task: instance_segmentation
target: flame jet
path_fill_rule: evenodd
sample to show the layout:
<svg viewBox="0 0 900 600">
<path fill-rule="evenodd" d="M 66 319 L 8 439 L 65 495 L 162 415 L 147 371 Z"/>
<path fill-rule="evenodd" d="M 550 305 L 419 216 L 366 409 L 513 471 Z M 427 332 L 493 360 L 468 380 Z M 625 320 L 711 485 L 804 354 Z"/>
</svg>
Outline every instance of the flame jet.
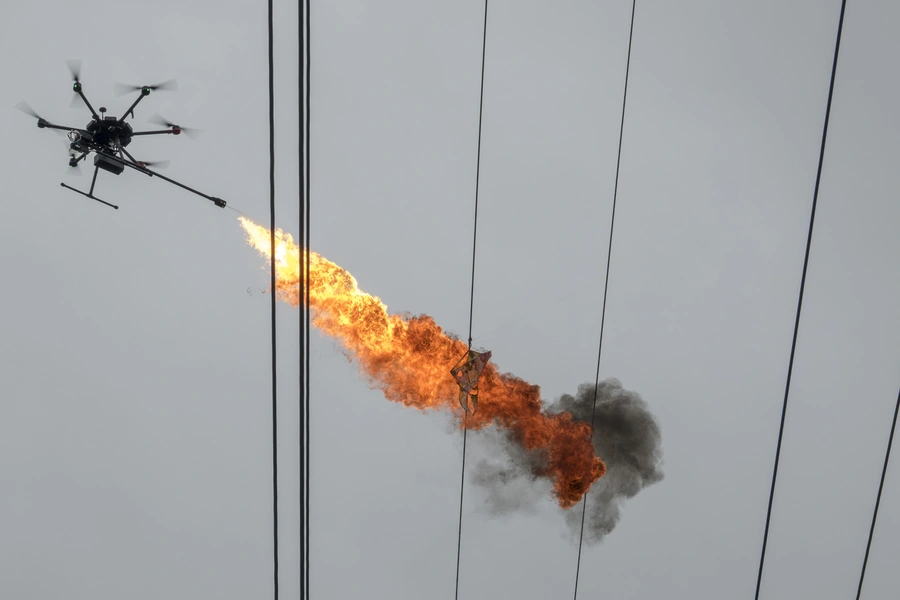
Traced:
<svg viewBox="0 0 900 600">
<path fill-rule="evenodd" d="M 510 374 L 501 374 L 493 364 L 486 364 L 478 380 L 479 395 L 482 399 L 479 411 L 461 419 L 465 412 L 454 406 L 459 392 L 458 383 L 447 371 L 469 350 L 465 343 L 445 332 L 428 315 L 408 316 L 390 314 L 380 299 L 360 290 L 354 277 L 344 269 L 314 252 L 309 252 L 309 304 L 313 326 L 340 342 L 357 362 L 372 387 L 380 390 L 387 399 L 418 409 L 448 410 L 455 413 L 462 427 L 481 429 L 494 424 L 508 431 L 516 442 L 539 458 L 533 466 L 534 475 L 550 479 L 558 503 L 563 509 L 575 506 L 593 483 L 606 474 L 606 464 L 595 454 L 589 424 L 575 421 L 569 412 L 550 414 L 542 410 L 540 388 Z M 300 306 L 306 254 L 295 244 L 291 234 L 275 230 L 276 293 L 278 298 L 294 306 Z M 242 217 L 238 220 L 246 232 L 248 243 L 270 261 L 271 239 L 269 230 Z"/>
</svg>

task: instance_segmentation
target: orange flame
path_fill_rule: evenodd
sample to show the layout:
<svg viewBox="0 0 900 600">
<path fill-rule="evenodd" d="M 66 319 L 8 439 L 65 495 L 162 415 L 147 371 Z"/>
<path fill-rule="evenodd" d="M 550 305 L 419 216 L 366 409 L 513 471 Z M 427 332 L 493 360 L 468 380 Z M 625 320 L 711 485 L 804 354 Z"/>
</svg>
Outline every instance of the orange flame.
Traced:
<svg viewBox="0 0 900 600">
<path fill-rule="evenodd" d="M 550 479 L 560 507 L 569 508 L 576 505 L 592 484 L 606 473 L 606 465 L 594 452 L 589 424 L 574 421 L 569 413 L 549 414 L 542 412 L 540 388 L 510 374 L 500 374 L 492 362 L 484 369 L 479 382 L 481 403 L 478 412 L 462 420 L 462 411 L 456 403 L 459 389 L 448 371 L 467 350 L 466 344 L 446 333 L 427 315 L 411 317 L 389 314 L 380 299 L 361 291 L 352 275 L 315 252 L 309 252 L 310 295 L 309 302 L 313 326 L 339 340 L 355 358 L 372 386 L 381 390 L 387 399 L 420 409 L 443 409 L 453 411 L 460 419 L 462 427 L 480 429 L 495 423 L 507 429 L 525 449 L 542 452 L 546 456 L 539 474 Z M 275 233 L 276 292 L 278 297 L 294 306 L 300 306 L 305 257 L 290 235 L 279 229 Z M 271 242 L 269 230 L 241 216 L 240 222 L 247 234 L 249 244 L 270 260 Z"/>
</svg>

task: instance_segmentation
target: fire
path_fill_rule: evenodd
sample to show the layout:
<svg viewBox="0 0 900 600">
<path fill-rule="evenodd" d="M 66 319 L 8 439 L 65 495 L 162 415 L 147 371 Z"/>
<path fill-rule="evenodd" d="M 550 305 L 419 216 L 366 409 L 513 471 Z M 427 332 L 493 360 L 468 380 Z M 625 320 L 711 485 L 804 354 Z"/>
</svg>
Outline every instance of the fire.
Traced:
<svg viewBox="0 0 900 600">
<path fill-rule="evenodd" d="M 590 427 L 582 422 L 576 422 L 569 413 L 549 414 L 542 411 L 540 388 L 510 374 L 500 374 L 492 362 L 484 369 L 479 382 L 481 403 L 477 412 L 463 419 L 463 412 L 457 403 L 458 387 L 448 371 L 467 350 L 466 344 L 445 332 L 427 315 L 410 317 L 390 314 L 381 300 L 360 290 L 354 277 L 339 266 L 314 252 L 309 252 L 309 303 L 313 326 L 340 341 L 355 359 L 372 386 L 382 391 L 386 398 L 420 410 L 429 409 L 454 411 L 463 427 L 479 429 L 495 424 L 508 430 L 525 449 L 540 452 L 544 459 L 538 474 L 551 480 L 560 507 L 567 508 L 576 505 L 593 483 L 605 474 L 607 465 L 594 453 Z M 300 306 L 305 258 L 291 236 L 279 229 L 275 233 L 276 292 L 278 297 L 294 306 Z M 247 234 L 249 244 L 270 260 L 271 242 L 269 230 L 241 216 L 240 222 Z"/>
</svg>

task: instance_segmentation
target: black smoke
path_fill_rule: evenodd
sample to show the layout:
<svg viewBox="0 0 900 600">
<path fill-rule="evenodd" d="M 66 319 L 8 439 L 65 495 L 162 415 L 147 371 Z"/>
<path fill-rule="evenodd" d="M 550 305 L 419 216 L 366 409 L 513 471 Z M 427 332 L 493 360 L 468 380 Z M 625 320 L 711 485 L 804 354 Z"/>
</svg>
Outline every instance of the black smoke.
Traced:
<svg viewBox="0 0 900 600">
<path fill-rule="evenodd" d="M 584 542 L 591 544 L 598 543 L 613 530 L 620 517 L 623 503 L 646 487 L 663 479 L 662 467 L 661 430 L 640 394 L 624 389 L 617 379 L 607 379 L 597 386 L 593 441 L 596 454 L 607 464 L 607 473 L 588 491 L 584 531 Z M 473 470 L 472 481 L 485 490 L 486 507 L 491 514 L 499 515 L 522 511 L 531 512 L 552 492 L 549 483 L 535 474 L 542 472 L 543 453 L 524 450 L 508 433 L 492 428 L 481 432 L 489 456 L 480 459 Z M 580 385 L 575 396 L 563 395 L 547 408 L 550 413 L 569 412 L 576 421 L 590 422 L 594 398 L 594 383 Z M 580 504 L 564 512 L 567 525 L 577 540 L 581 526 L 582 508 Z"/>
</svg>

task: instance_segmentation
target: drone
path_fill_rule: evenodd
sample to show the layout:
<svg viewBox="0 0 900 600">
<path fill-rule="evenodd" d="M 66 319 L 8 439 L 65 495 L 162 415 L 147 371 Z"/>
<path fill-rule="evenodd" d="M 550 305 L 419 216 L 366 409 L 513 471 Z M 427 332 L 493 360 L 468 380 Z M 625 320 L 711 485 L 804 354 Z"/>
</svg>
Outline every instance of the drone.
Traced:
<svg viewBox="0 0 900 600">
<path fill-rule="evenodd" d="M 166 128 L 150 131 L 135 131 L 125 119 L 130 115 L 134 120 L 134 109 L 150 92 L 177 89 L 175 79 L 153 85 L 138 86 L 114 84 L 118 96 L 138 91 L 139 95 L 121 117 L 106 116 L 107 109 L 102 106 L 96 112 L 86 97 L 80 79 L 81 61 L 69 60 L 67 64 L 72 76 L 74 96 L 73 106 L 80 104 L 79 97 L 91 113 L 92 119 L 84 129 L 54 124 L 41 117 L 25 102 L 19 103 L 16 108 L 37 119 L 37 127 L 67 132 L 69 155 L 69 167 L 76 169 L 93 152 L 94 172 L 89 191 L 84 192 L 64 183 L 59 184 L 63 187 L 115 209 L 119 207 L 95 196 L 94 191 L 98 174 L 100 169 L 119 176 L 127 167 L 151 177 L 155 176 L 213 202 L 217 207 L 226 208 L 226 202 L 220 198 L 205 194 L 148 168 L 155 165 L 162 167 L 163 162 L 138 161 L 126 148 L 135 136 L 168 134 L 177 135 L 184 133 L 192 138 L 203 132 L 168 122 L 157 114 L 149 120 Z"/>
</svg>

